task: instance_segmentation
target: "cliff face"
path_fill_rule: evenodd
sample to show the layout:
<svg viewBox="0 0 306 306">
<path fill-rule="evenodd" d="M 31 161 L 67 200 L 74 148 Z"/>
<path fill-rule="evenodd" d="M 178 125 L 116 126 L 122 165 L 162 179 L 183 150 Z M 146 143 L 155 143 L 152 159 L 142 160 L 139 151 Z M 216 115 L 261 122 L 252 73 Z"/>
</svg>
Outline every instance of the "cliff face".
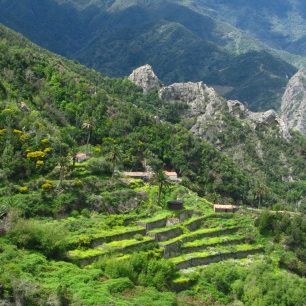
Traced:
<svg viewBox="0 0 306 306">
<path fill-rule="evenodd" d="M 153 89 L 158 88 L 162 85 L 158 78 L 155 74 L 151 66 L 149 65 L 145 65 L 141 67 L 140 67 L 133 71 L 131 75 L 127 78 L 131 81 L 138 86 L 142 88 L 144 93 L 146 93 Z"/>
<path fill-rule="evenodd" d="M 301 70 L 291 78 L 288 84 L 285 92 L 282 99 L 281 114 L 282 118 L 288 127 L 288 128 L 297 130 L 306 135 L 306 70 Z"/>
<path fill-rule="evenodd" d="M 240 102 L 236 100 L 227 100 L 222 97 L 212 88 L 201 82 L 175 83 L 171 85 L 161 87 L 161 83 L 153 71 L 151 66 L 146 65 L 133 71 L 129 78 L 133 82 L 142 88 L 145 93 L 153 89 L 158 89 L 159 97 L 166 102 L 179 101 L 187 104 L 187 108 L 183 111 L 184 118 L 194 118 L 194 124 L 191 129 L 195 133 L 200 136 L 212 141 L 210 135 L 222 132 L 226 127 L 226 119 L 238 120 L 242 124 L 246 124 L 255 131 L 263 128 L 267 129 L 272 128 L 282 137 L 286 139 L 290 137 L 286 124 L 283 120 L 275 111 L 271 110 L 264 112 L 251 112 Z"/>
</svg>

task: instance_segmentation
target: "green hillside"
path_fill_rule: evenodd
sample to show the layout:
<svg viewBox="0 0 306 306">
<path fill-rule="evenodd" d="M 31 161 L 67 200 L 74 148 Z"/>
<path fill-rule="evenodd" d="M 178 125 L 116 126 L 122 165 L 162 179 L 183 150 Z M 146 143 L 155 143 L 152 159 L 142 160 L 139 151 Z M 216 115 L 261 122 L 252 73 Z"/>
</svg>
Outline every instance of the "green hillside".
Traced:
<svg viewBox="0 0 306 306">
<path fill-rule="evenodd" d="M 272 305 L 281 302 L 285 305 L 305 305 L 305 220 L 302 214 L 304 208 L 302 200 L 305 190 L 303 167 L 304 163 L 305 139 L 297 134 L 289 144 L 279 143 L 279 150 L 286 154 L 293 154 L 287 161 L 294 169 L 296 182 L 283 181 L 278 175 L 271 177 L 272 170 L 266 171 L 268 179 L 254 178 L 254 171 L 236 162 L 211 144 L 195 136 L 188 130 L 177 106 L 160 100 L 156 92 L 145 95 L 127 79 L 111 79 L 71 61 L 64 59 L 36 46 L 17 33 L 0 26 L 0 288 L 0 303 L 7 305 L 227 305 L 235 303 L 242 305 Z M 237 214 L 214 213 L 212 204 L 218 202 L 242 205 Z M 123 171 L 145 171 L 145 162 L 155 174 L 148 180 L 126 178 Z M 185 207 L 177 211 L 167 209 L 167 201 L 182 199 Z M 247 208 L 259 206 L 277 209 L 301 210 L 295 213 L 271 212 Z M 269 168 L 285 170 L 288 164 L 274 166 L 272 161 L 277 146 L 276 142 L 270 151 Z M 162 170 L 177 171 L 182 182 L 170 182 Z M 229 123 L 223 146 L 230 144 L 230 132 L 234 125 L 239 132 L 240 128 L 234 121 Z M 87 160 L 79 162 L 77 153 L 86 153 Z"/>
<path fill-rule="evenodd" d="M 296 1 L 288 0 L 280 1 L 276 0 L 272 1 L 267 1 L 263 0 L 255 2 L 251 0 L 244 1 L 240 0 L 229 1 L 196 0 L 192 1 L 187 1 L 189 5 L 193 5 L 198 8 L 200 7 L 207 13 L 216 15 L 221 17 L 234 26 L 250 33 L 254 36 L 263 41 L 272 47 L 282 50 L 290 52 L 294 54 L 305 55 L 305 50 L 303 47 L 305 40 L 306 18 L 305 11 L 306 7 L 304 1 L 300 0 Z"/>
</svg>

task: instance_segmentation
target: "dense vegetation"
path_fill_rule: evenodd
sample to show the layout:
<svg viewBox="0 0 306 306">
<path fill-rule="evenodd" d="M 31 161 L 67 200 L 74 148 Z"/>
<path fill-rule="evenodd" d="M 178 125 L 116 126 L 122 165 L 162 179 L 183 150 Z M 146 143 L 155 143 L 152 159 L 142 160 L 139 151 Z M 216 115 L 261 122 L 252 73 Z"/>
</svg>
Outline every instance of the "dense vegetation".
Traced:
<svg viewBox="0 0 306 306">
<path fill-rule="evenodd" d="M 303 218 L 278 215 L 260 216 L 257 221 L 258 231 L 254 225 L 255 213 L 243 211 L 235 216 L 216 217 L 212 212 L 211 203 L 198 195 L 214 200 L 245 204 L 270 206 L 279 202 L 291 185 L 273 176 L 274 181 L 267 187 L 268 180 L 254 181 L 252 170 L 248 170 L 205 141 L 196 137 L 182 124 L 178 105 L 164 104 L 153 92 L 146 96 L 126 79 L 108 79 L 96 72 L 52 54 L 30 43 L 21 36 L 0 26 L 0 291 L 0 302 L 9 305 L 108 305 L 215 305 L 237 303 L 248 305 L 305 305 L 305 293 L 304 264 L 305 223 Z M 136 221 L 154 222 L 166 217 L 173 221 L 178 217 L 166 209 L 166 201 L 176 198 L 182 198 L 187 209 L 196 210 L 198 214 L 178 225 L 172 225 L 169 229 L 179 230 L 183 239 L 198 233 L 188 229 L 189 223 L 201 221 L 200 235 L 213 233 L 208 245 L 194 238 L 192 247 L 205 247 L 200 256 L 210 257 L 220 253 L 226 254 L 257 250 L 261 253 L 251 258 L 214 264 L 187 275 L 177 270 L 177 262 L 186 260 L 187 254 L 168 259 L 161 256 L 162 248 L 152 237 L 136 232 L 143 229 Z M 147 184 L 140 180 L 128 180 L 120 174 L 120 170 L 144 170 L 144 160 L 157 173 Z M 170 184 L 160 172 L 164 169 L 177 171 L 182 179 L 182 184 Z M 300 181 L 300 189 L 293 187 L 292 204 L 304 196 L 304 183 Z M 299 155 L 304 149 L 304 139 L 296 135 L 294 145 Z M 86 152 L 89 159 L 82 163 L 77 162 L 77 152 Z M 104 242 L 106 249 L 95 247 L 95 243 L 113 236 L 117 239 Z M 130 239 L 117 237 L 128 231 L 132 232 Z M 303 178 L 303 170 L 295 170 L 296 177 Z M 225 145 L 232 141 L 233 135 L 226 135 Z M 289 253 L 295 264 L 285 261 Z M 303 165 L 304 159 L 292 162 L 298 169 L 298 161 Z M 271 192 L 263 194 L 262 190 L 272 188 L 276 186 Z M 123 253 L 136 245 L 135 252 Z M 88 264 L 84 260 L 99 257 Z M 152 235 L 166 230 L 159 228 Z M 227 237 L 222 231 L 230 229 Z M 236 239 L 237 244 L 227 244 Z M 304 210 L 301 201 L 299 210 Z"/>
<path fill-rule="evenodd" d="M 271 1 L 260 0 L 255 2 L 251 0 L 244 1 L 240 0 L 229 1 L 197 0 L 194 2 L 204 9 L 213 9 L 216 14 L 221 16 L 233 25 L 243 30 L 251 32 L 255 36 L 271 46 L 297 54 L 305 55 L 305 37 L 304 30 L 306 26 L 305 2 L 301 0 L 297 1 L 286 0 L 282 1 L 275 0 Z"/>
<path fill-rule="evenodd" d="M 203 81 L 208 84 L 215 85 L 229 98 L 246 102 L 252 110 L 278 109 L 280 105 L 280 98 L 290 77 L 296 72 L 296 68 L 277 57 L 285 55 L 271 50 L 246 34 L 216 18 L 214 14 L 210 17 L 211 11 L 204 10 L 203 15 L 199 8 L 207 3 L 201 1 L 195 9 L 190 1 L 175 0 L 169 1 L 145 1 L 141 0 L 117 1 L 77 1 L 43 0 L 38 3 L 31 1 L 13 1 L 1 0 L 0 21 L 10 27 L 25 35 L 42 46 L 63 55 L 78 60 L 89 67 L 94 68 L 109 76 L 120 77 L 129 75 L 133 69 L 147 63 L 152 65 L 164 83 L 184 81 Z M 287 57 L 291 60 L 292 55 Z"/>
</svg>

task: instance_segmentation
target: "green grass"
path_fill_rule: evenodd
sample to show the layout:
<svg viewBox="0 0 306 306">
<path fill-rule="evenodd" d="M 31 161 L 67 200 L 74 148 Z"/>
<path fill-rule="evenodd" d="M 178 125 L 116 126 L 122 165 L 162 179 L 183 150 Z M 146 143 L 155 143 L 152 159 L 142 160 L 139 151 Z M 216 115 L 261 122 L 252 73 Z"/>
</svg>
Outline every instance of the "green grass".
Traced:
<svg viewBox="0 0 306 306">
<path fill-rule="evenodd" d="M 164 210 L 151 217 L 139 220 L 137 221 L 140 222 L 147 223 L 151 223 L 157 221 L 162 220 L 166 218 L 170 217 L 174 214 L 173 213 L 172 211 Z"/>
<path fill-rule="evenodd" d="M 178 225 L 168 226 L 161 228 L 157 228 L 149 231 L 149 233 L 155 234 L 160 233 L 166 232 L 177 228 L 182 228 L 182 227 L 179 223 Z"/>
<path fill-rule="evenodd" d="M 244 237 L 240 235 L 225 235 L 227 236 L 215 237 L 207 238 L 196 240 L 189 242 L 184 243 L 184 247 L 189 248 L 194 247 L 205 246 L 209 247 L 208 246 L 217 244 L 225 242 L 234 241 L 239 239 L 243 239 Z"/>
<path fill-rule="evenodd" d="M 259 245 L 241 244 L 240 245 L 232 246 L 221 246 L 209 249 L 204 251 L 191 253 L 190 254 L 186 254 L 176 257 L 168 259 L 175 264 L 194 258 L 204 258 L 212 255 L 221 254 L 225 254 L 233 252 L 248 251 L 255 250 L 260 248 L 263 246 Z"/>
<path fill-rule="evenodd" d="M 69 253 L 67 254 L 70 259 L 77 260 L 89 258 L 102 255 L 105 255 L 109 253 L 109 250 L 102 249 L 98 249 L 88 249 L 86 250 L 78 249 L 67 252 Z"/>
<path fill-rule="evenodd" d="M 103 244 L 100 248 L 105 249 L 109 249 L 107 248 L 114 249 L 122 249 L 129 246 L 136 245 L 140 245 L 145 242 L 152 241 L 153 243 L 154 239 L 153 238 L 145 236 L 142 240 L 132 239 L 123 240 L 117 241 L 111 241 L 113 242 Z"/>
</svg>

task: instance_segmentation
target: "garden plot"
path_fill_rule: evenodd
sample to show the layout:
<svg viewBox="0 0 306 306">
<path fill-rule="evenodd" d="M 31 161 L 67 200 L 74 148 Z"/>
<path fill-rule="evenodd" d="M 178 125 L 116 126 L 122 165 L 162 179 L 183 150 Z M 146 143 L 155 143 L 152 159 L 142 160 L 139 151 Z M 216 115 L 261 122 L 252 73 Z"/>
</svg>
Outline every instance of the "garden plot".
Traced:
<svg viewBox="0 0 306 306">
<path fill-rule="evenodd" d="M 127 226 L 119 228 L 107 233 L 102 232 L 93 236 L 88 249 L 76 249 L 69 252 L 68 257 L 73 261 L 81 265 L 86 265 L 106 256 L 119 256 L 123 254 L 129 254 L 143 250 L 147 250 L 154 249 L 159 251 L 156 254 L 171 261 L 180 269 L 197 266 L 206 265 L 213 262 L 217 262 L 231 258 L 243 258 L 262 251 L 262 247 L 257 245 L 245 244 L 246 237 L 240 233 L 240 229 L 246 224 L 245 220 L 237 218 L 232 215 L 215 214 L 203 215 L 197 212 L 190 210 L 185 210 L 179 212 L 163 211 L 149 218 L 136 220 L 132 223 L 137 226 Z M 174 220 L 177 224 L 171 225 Z"/>
</svg>

